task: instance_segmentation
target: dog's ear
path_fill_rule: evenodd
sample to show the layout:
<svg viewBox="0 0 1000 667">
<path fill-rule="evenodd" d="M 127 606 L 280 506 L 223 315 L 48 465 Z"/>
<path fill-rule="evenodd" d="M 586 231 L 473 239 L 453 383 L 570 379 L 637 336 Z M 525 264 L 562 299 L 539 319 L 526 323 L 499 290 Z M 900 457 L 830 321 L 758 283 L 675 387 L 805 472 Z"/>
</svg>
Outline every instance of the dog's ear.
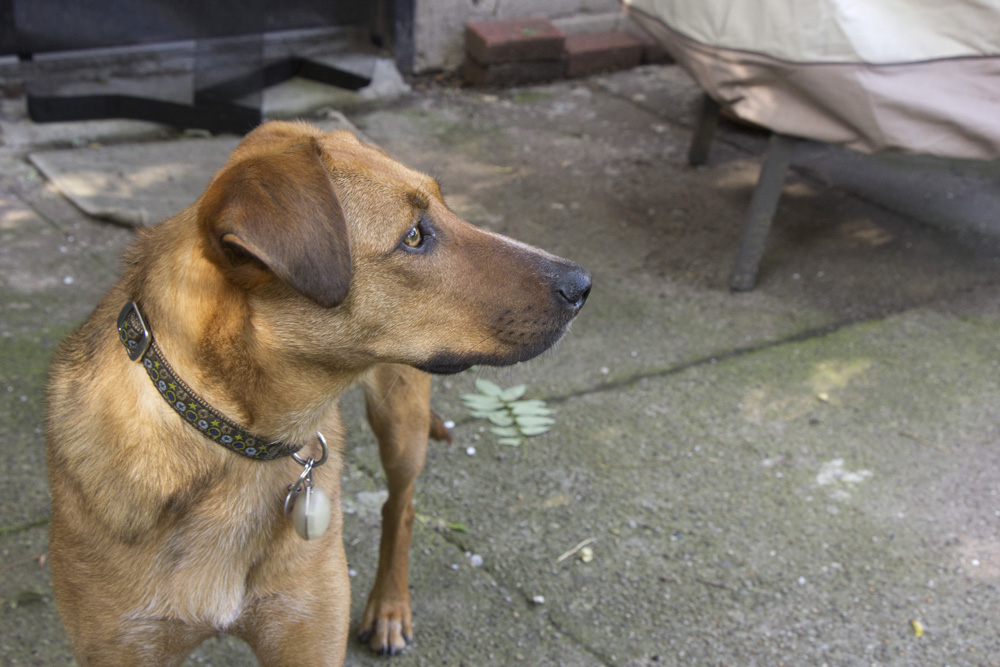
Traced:
<svg viewBox="0 0 1000 667">
<path fill-rule="evenodd" d="M 334 307 L 343 301 L 349 289 L 351 274 L 350 246 L 345 216 L 328 174 L 320 159 L 320 149 L 314 138 L 304 137 L 277 145 L 271 150 L 245 159 L 223 170 L 210 185 L 202 199 L 198 212 L 200 225 L 216 255 L 215 260 L 230 270 L 237 281 L 246 284 L 260 280 L 262 271 L 272 274 L 321 306 Z"/>
</svg>

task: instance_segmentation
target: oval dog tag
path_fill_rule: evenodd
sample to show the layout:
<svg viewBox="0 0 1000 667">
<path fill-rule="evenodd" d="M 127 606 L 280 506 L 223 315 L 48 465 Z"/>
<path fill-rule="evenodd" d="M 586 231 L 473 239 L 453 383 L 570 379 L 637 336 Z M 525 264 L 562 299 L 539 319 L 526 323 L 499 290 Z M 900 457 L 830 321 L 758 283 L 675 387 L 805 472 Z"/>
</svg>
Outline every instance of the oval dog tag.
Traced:
<svg viewBox="0 0 1000 667">
<path fill-rule="evenodd" d="M 317 539 L 323 535 L 329 525 L 331 514 L 331 506 L 329 498 L 324 490 L 310 483 L 293 500 L 292 516 L 295 529 L 299 536 L 306 540 Z"/>
</svg>

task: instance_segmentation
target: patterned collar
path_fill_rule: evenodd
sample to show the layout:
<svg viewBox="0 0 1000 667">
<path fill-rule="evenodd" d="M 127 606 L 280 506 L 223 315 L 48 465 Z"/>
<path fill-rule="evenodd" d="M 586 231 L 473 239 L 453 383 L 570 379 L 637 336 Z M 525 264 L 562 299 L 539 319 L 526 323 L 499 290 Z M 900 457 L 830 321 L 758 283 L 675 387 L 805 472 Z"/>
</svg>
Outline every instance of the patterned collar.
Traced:
<svg viewBox="0 0 1000 667">
<path fill-rule="evenodd" d="M 257 460 L 271 460 L 295 454 L 303 446 L 280 442 L 273 442 L 251 433 L 228 419 L 197 396 L 178 376 L 168 363 L 154 339 L 135 302 L 129 301 L 120 312 L 117 323 L 120 338 L 131 360 L 142 363 L 157 390 L 167 403 L 190 425 L 210 440 L 240 455 Z"/>
</svg>

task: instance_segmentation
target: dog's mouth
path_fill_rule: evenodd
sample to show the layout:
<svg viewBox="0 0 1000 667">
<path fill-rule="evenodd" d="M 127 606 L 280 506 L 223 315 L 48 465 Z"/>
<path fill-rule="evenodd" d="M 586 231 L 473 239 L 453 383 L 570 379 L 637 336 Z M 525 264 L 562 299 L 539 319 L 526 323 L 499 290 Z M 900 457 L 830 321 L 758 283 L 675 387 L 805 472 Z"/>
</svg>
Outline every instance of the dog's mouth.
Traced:
<svg viewBox="0 0 1000 667">
<path fill-rule="evenodd" d="M 442 375 L 455 374 L 467 370 L 477 363 L 473 361 L 461 361 L 451 359 L 445 356 L 436 357 L 425 364 L 417 366 L 418 369 L 428 373 Z"/>
<path fill-rule="evenodd" d="M 426 362 L 417 366 L 418 369 L 434 374 L 453 374 L 461 372 L 478 365 L 497 366 L 507 366 L 532 359 L 551 347 L 566 333 L 568 327 L 560 326 L 533 337 L 535 340 L 525 340 L 526 336 L 513 344 L 509 343 L 500 344 L 497 351 L 468 351 L 463 353 L 453 352 L 441 352 L 434 355 Z M 501 353 L 500 348 L 506 349 Z"/>
</svg>

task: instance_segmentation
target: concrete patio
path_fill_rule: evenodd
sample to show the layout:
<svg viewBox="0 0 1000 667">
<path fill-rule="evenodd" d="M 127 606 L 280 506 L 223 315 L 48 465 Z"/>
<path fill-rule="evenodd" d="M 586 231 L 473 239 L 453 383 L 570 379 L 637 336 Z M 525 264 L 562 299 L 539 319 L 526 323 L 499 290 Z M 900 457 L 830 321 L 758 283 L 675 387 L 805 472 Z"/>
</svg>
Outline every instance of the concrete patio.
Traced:
<svg viewBox="0 0 1000 667">
<path fill-rule="evenodd" d="M 705 167 L 689 168 L 684 159 L 700 92 L 676 66 L 652 66 L 621 73 L 504 91 L 477 91 L 426 82 L 394 102 L 349 97 L 337 103 L 350 123 L 402 161 L 437 176 L 452 208 L 468 220 L 575 260 L 591 270 L 596 286 L 567 339 L 541 358 L 506 370 L 482 369 L 436 380 L 434 407 L 455 424 L 453 445 L 433 444 L 418 489 L 411 575 L 415 639 L 404 656 L 380 659 L 352 638 L 347 664 L 440 665 L 1000 665 L 1000 165 L 893 156 L 875 158 L 815 145 L 800 147 L 776 217 L 755 291 L 733 294 L 727 287 L 742 222 L 766 144 L 763 135 L 737 126 L 722 128 Z M 0 663 L 23 665 L 73 664 L 54 606 L 45 560 L 49 511 L 42 430 L 46 365 L 60 339 L 87 315 L 116 276 L 118 258 L 135 231 L 82 213 L 33 166 L 83 164 L 83 183 L 96 183 L 104 211 L 143 211 L 151 222 L 193 201 L 234 140 L 194 137 L 135 122 L 31 126 L 18 99 L 7 99 L 0 115 Z M 353 392 L 342 403 L 349 429 L 344 476 L 345 541 L 352 570 L 353 634 L 374 575 L 383 487 L 374 438 L 364 425 L 361 397 Z M 518 448 L 502 445 L 460 402 L 478 376 L 506 386 L 521 383 L 555 409 L 556 425 Z M 222 637 L 204 644 L 185 664 L 255 665 L 245 645 Z M 594 557 L 585 561 L 574 548 L 587 540 Z M 315 111 L 316 122 L 333 123 L 329 112 Z"/>
</svg>

